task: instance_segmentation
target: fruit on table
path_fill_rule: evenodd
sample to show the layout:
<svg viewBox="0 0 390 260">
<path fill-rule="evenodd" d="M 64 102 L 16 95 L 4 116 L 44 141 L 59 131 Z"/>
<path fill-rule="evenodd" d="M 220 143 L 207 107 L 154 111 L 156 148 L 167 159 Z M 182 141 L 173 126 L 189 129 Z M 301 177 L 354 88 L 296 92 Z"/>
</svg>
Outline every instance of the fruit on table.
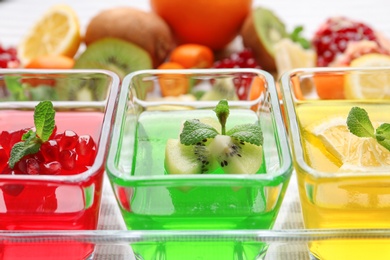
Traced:
<svg viewBox="0 0 390 260">
<path fill-rule="evenodd" d="M 373 28 L 363 22 L 355 21 L 346 17 L 331 17 L 322 24 L 315 33 L 311 43 L 317 54 L 317 66 L 329 66 L 336 60 L 338 56 L 345 52 L 349 43 L 353 42 L 364 41 L 362 40 L 372 41 L 378 44 L 379 49 L 381 49 L 381 45 L 378 40 L 376 33 Z"/>
<path fill-rule="evenodd" d="M 9 48 L 0 45 L 0 68 L 15 68 L 19 67 L 20 63 L 20 62 L 17 56 L 17 51 L 15 47 L 7 47 Z"/>
<path fill-rule="evenodd" d="M 189 80 L 185 75 L 179 74 L 161 74 L 158 79 L 159 84 L 162 97 L 166 97 L 170 96 L 174 97 L 186 94 L 189 92 Z M 158 69 L 162 70 L 179 69 L 185 69 L 182 65 L 176 62 L 165 62 L 158 67 Z"/>
<path fill-rule="evenodd" d="M 85 43 L 89 45 L 103 38 L 118 38 L 139 46 L 147 51 L 152 58 L 154 67 L 156 67 L 164 61 L 174 46 L 174 41 L 169 27 L 164 20 L 153 12 L 145 12 L 145 11 L 130 7 L 114 7 L 116 8 L 107 9 L 102 11 L 92 18 L 87 26 L 84 39 Z"/>
<path fill-rule="evenodd" d="M 289 37 L 284 24 L 271 10 L 261 7 L 257 7 L 252 10 L 245 20 L 240 32 L 244 46 L 251 49 L 254 53 L 256 59 L 261 68 L 271 72 L 276 71 L 275 54 L 274 45 L 282 39 Z"/>
<path fill-rule="evenodd" d="M 39 56 L 30 60 L 29 63 L 24 66 L 25 68 L 48 69 L 70 69 L 74 67 L 75 62 L 73 58 L 63 55 L 46 55 L 42 56 Z"/>
<path fill-rule="evenodd" d="M 117 38 L 103 38 L 88 45 L 85 51 L 79 55 L 76 59 L 74 68 L 79 69 L 106 69 L 114 72 L 122 79 L 129 73 L 137 70 L 153 68 L 152 60 L 148 52 L 137 45 L 131 43 Z"/>
<path fill-rule="evenodd" d="M 372 75 L 361 73 L 352 73 L 345 75 L 344 92 L 346 99 L 390 99 L 390 80 L 389 73 L 385 71 L 382 72 L 379 72 L 374 75 Z M 390 56 L 385 54 L 371 53 L 359 57 L 355 59 L 350 63 L 350 67 L 390 67 Z"/>
<path fill-rule="evenodd" d="M 43 15 L 25 35 L 18 47 L 18 56 L 23 65 L 29 63 L 30 60 L 36 57 L 46 55 L 64 55 L 70 57 L 74 57 L 79 48 L 81 40 L 79 20 L 77 14 L 70 6 L 61 4 L 50 7 Z"/>
<path fill-rule="evenodd" d="M 214 64 L 214 68 L 222 69 L 223 68 L 255 68 L 259 69 L 261 68 L 255 59 L 253 51 L 248 48 L 246 48 L 238 52 L 233 53 L 229 56 L 215 62 Z M 238 99 L 243 100 L 247 100 L 250 86 L 252 81 L 253 76 L 244 73 L 232 79 L 233 81 Z"/>
<path fill-rule="evenodd" d="M 180 45 L 173 49 L 169 57 L 169 61 L 176 62 L 188 69 L 191 68 L 209 68 L 213 66 L 214 60 L 214 54 L 212 50 L 208 47 L 204 45 L 198 44 L 193 44 L 187 43 L 189 44 L 184 44 Z"/>
<path fill-rule="evenodd" d="M 188 1 L 176 0 L 150 0 L 152 10 L 164 19 L 172 29 L 173 34 L 179 44 L 188 43 L 193 43 L 205 45 L 214 50 L 221 50 L 227 45 L 236 37 L 245 18 L 249 12 L 252 4 L 252 0 L 215 0 L 211 1 L 197 0 Z"/>
</svg>

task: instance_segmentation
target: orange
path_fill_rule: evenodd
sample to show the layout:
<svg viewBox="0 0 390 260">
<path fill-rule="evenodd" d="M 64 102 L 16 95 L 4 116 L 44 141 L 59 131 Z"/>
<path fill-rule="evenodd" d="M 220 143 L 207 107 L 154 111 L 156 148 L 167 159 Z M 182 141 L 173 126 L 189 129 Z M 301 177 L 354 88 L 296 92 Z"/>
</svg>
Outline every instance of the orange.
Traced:
<svg viewBox="0 0 390 260">
<path fill-rule="evenodd" d="M 205 45 L 214 50 L 221 50 L 233 40 L 238 34 L 244 20 L 251 10 L 252 4 L 252 0 L 150 0 L 152 10 L 162 17 L 168 24 L 171 28 L 179 44 L 186 43 L 195 43 Z"/>
<path fill-rule="evenodd" d="M 208 47 L 203 45 L 197 44 L 184 44 L 178 46 L 171 52 L 170 57 L 170 61 L 178 63 L 182 65 L 186 68 L 209 68 L 213 66 L 214 60 L 214 55 L 212 50 Z"/>
<path fill-rule="evenodd" d="M 40 56 L 32 59 L 25 67 L 26 68 L 47 69 L 69 69 L 73 68 L 75 62 L 73 58 L 68 57 L 64 55 L 47 55 L 43 56 Z"/>
</svg>

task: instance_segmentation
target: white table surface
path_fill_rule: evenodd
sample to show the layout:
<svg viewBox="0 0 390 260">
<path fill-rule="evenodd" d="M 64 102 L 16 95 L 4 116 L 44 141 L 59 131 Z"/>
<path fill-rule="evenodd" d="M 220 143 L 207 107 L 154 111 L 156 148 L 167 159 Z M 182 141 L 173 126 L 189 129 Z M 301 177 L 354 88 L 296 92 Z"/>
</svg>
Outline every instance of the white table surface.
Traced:
<svg viewBox="0 0 390 260">
<path fill-rule="evenodd" d="M 289 30 L 298 25 L 305 25 L 305 34 L 309 39 L 320 23 L 330 16 L 337 15 L 344 15 L 370 24 L 376 29 L 381 31 L 386 35 L 390 36 L 390 2 L 385 0 L 297 0 L 293 1 L 287 0 L 278 0 L 266 1 L 254 0 L 253 6 L 262 6 L 273 9 L 278 16 L 283 20 Z M 89 20 L 100 11 L 106 8 L 121 6 L 133 6 L 145 10 L 149 10 L 149 0 L 65 0 L 61 1 L 47 0 L 0 0 L 0 44 L 7 46 L 14 46 L 18 44 L 27 31 L 46 9 L 57 3 L 65 3 L 71 5 L 79 15 L 82 31 L 84 31 Z M 278 219 L 274 229 L 295 229 L 302 228 L 301 215 L 295 175 L 293 175 Z M 99 229 L 108 230 L 124 230 L 125 226 L 121 217 L 108 181 L 105 179 L 104 193 L 103 194 L 101 215 Z M 131 251 L 124 251 L 117 248 L 101 246 L 97 249 L 95 259 L 133 259 Z M 267 256 L 267 259 L 309 259 L 304 248 L 293 247 L 284 252 L 278 252 Z"/>
</svg>

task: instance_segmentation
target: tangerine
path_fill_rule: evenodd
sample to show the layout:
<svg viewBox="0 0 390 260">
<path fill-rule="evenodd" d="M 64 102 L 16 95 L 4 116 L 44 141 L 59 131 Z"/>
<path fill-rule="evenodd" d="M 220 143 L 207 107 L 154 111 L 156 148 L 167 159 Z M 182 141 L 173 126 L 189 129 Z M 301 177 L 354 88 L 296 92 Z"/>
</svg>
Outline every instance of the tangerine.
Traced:
<svg viewBox="0 0 390 260">
<path fill-rule="evenodd" d="M 252 0 L 192 0 L 188 1 L 178 0 L 150 0 L 152 10 L 164 19 L 171 28 L 176 40 L 179 44 L 188 43 L 195 43 L 205 45 L 214 50 L 221 50 L 233 40 L 237 36 L 242 25 L 252 6 Z"/>
</svg>

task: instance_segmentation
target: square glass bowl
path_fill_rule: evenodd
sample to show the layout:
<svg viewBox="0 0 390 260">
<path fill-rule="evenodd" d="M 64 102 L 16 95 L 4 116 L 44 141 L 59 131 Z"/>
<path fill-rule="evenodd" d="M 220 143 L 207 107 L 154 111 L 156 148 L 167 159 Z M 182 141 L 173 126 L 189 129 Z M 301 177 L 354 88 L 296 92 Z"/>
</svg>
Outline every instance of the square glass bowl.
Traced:
<svg viewBox="0 0 390 260">
<path fill-rule="evenodd" d="M 381 123 L 390 122 L 389 112 L 390 102 L 387 97 L 390 80 L 390 68 L 318 68 L 316 69 L 299 69 L 284 74 L 281 79 L 285 116 L 291 143 L 305 228 L 310 229 L 390 229 L 390 152 L 376 141 L 374 131 Z M 310 250 L 315 259 L 390 259 L 390 241 L 378 243 L 374 240 L 366 240 L 352 239 L 346 242 L 350 245 L 345 247 L 346 241 L 342 242 L 335 240 L 310 242 Z M 366 111 L 373 125 L 370 137 L 358 137 L 351 133 L 347 125 L 348 116 L 355 126 L 359 126 L 358 122 L 353 123 L 353 119 L 359 117 L 349 111 L 354 107 L 354 111 Z"/>
<path fill-rule="evenodd" d="M 270 229 L 275 221 L 292 172 L 292 164 L 287 137 L 281 116 L 278 97 L 272 76 L 264 71 L 252 69 L 208 70 L 157 70 L 139 71 L 128 75 L 123 81 L 107 164 L 107 172 L 128 230 L 224 230 L 253 229 Z M 211 174 L 168 174 L 164 166 L 166 143 L 168 139 L 177 139 L 183 122 L 188 119 L 217 117 L 213 111 L 219 100 L 225 98 L 229 99 L 230 114 L 227 123 L 227 129 L 237 124 L 252 123 L 260 126 L 263 134 L 263 156 L 259 156 L 258 160 L 262 160 L 261 166 L 256 174 L 225 174 L 218 172 Z M 198 256 L 199 248 L 210 244 L 156 243 L 153 249 L 149 243 L 141 243 L 133 249 L 145 259 L 171 259 L 180 258 L 181 252 L 189 250 L 186 255 Z M 234 254 L 251 258 L 260 254 L 265 247 L 253 241 L 238 245 L 234 242 L 228 245 L 215 243 L 209 256 L 201 255 L 205 259 L 210 259 L 219 254 L 231 259 Z M 244 81 L 251 82 L 254 78 L 262 84 L 252 84 L 255 95 L 245 100 L 238 100 L 236 91 L 235 82 Z M 190 84 L 189 93 L 178 97 L 162 97 L 160 84 L 169 84 L 178 89 L 183 84 Z"/>
<path fill-rule="evenodd" d="M 107 71 L 93 70 L 54 70 L 50 71 L 38 70 L 0 70 L 0 139 L 2 155 L 0 181 L 0 230 L 93 230 L 97 228 L 106 158 L 108 152 L 107 148 L 109 141 L 117 97 L 119 92 L 119 80 L 116 75 Z M 96 145 L 94 149 L 95 156 L 88 167 L 78 170 L 68 168 L 66 174 L 54 175 L 48 174 L 41 165 L 35 174 L 7 174 L 7 159 L 4 154 L 4 149 L 13 138 L 20 140 L 22 136 L 5 134 L 22 129 L 34 127 L 34 110 L 38 102 L 45 100 L 51 100 L 55 111 L 55 122 L 57 134 L 70 130 L 74 131 L 78 136 L 91 135 Z M 4 243 L 0 245 L 0 254 L 2 259 L 13 259 L 24 256 L 29 258 L 50 259 L 61 250 L 63 259 L 84 259 L 93 253 L 93 245 L 85 243 L 74 243 L 69 246 L 65 245 L 37 244 L 16 245 Z M 15 172 L 31 165 L 22 163 L 14 167 Z M 81 157 L 81 152 L 77 150 L 76 165 Z"/>
</svg>

